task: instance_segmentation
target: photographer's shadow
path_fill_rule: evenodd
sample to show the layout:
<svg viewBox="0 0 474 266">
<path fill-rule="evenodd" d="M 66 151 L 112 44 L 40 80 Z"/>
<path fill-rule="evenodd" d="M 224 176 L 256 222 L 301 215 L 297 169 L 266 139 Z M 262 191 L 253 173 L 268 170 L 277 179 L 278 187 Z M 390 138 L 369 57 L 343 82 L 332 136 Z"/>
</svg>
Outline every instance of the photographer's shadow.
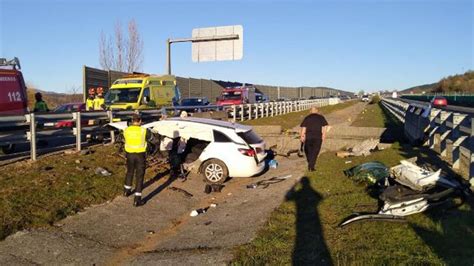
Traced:
<svg viewBox="0 0 474 266">
<path fill-rule="evenodd" d="M 331 265 L 332 263 L 329 252 L 323 237 L 320 219 L 317 210 L 317 206 L 322 199 L 322 197 L 311 187 L 309 178 L 305 176 L 300 180 L 301 188 L 297 190 L 298 183 L 287 193 L 286 200 L 295 202 L 297 211 L 296 214 L 296 236 L 294 248 L 292 256 L 292 265 Z"/>
</svg>

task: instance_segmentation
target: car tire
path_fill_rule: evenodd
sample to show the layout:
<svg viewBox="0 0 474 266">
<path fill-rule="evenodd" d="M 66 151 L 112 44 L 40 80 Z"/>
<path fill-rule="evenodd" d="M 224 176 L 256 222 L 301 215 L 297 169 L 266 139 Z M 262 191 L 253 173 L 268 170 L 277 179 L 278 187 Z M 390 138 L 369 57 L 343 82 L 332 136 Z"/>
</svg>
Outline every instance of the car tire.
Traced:
<svg viewBox="0 0 474 266">
<path fill-rule="evenodd" d="M 1 146 L 1 149 L 4 154 L 10 154 L 14 152 L 15 150 L 15 144 L 8 144 L 10 145 Z"/>
<path fill-rule="evenodd" d="M 221 160 L 215 159 L 210 159 L 202 164 L 201 170 L 201 174 L 203 175 L 205 183 L 206 182 L 212 184 L 221 184 L 225 182 L 228 177 L 228 170 L 225 164 Z"/>
</svg>

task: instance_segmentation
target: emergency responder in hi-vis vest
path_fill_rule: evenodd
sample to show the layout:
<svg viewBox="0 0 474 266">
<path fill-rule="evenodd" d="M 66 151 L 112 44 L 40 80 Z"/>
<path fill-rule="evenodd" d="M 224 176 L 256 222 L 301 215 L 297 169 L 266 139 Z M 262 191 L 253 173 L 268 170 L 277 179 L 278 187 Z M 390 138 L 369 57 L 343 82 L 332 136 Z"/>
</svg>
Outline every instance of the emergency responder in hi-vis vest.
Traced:
<svg viewBox="0 0 474 266">
<path fill-rule="evenodd" d="M 127 172 L 124 187 L 124 196 L 128 197 L 131 195 L 132 183 L 134 175 L 136 179 L 134 205 L 137 207 L 142 205 L 142 194 L 143 182 L 146 165 L 146 159 L 147 141 L 151 141 L 152 135 L 147 129 L 141 127 L 141 117 L 135 113 L 132 118 L 132 124 L 124 130 L 125 146 L 127 162 Z"/>
<path fill-rule="evenodd" d="M 104 110 L 105 102 L 105 98 L 104 100 L 102 92 L 98 92 L 96 98 L 94 100 L 94 110 Z"/>
<path fill-rule="evenodd" d="M 88 97 L 87 101 L 86 99 L 86 111 L 90 111 L 94 110 L 94 96 L 95 95 L 91 94 Z"/>
<path fill-rule="evenodd" d="M 86 101 L 86 111 L 90 111 L 94 110 L 94 98 L 95 92 L 94 88 L 90 88 L 88 91 L 88 97 Z"/>
</svg>

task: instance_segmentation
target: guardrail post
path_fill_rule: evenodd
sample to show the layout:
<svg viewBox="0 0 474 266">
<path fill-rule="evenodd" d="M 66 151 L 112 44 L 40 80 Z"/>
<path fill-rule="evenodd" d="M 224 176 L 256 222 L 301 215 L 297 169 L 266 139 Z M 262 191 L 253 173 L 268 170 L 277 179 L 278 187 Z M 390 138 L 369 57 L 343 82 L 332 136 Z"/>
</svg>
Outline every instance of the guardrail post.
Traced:
<svg viewBox="0 0 474 266">
<path fill-rule="evenodd" d="M 469 149 L 470 153 L 469 164 L 469 180 L 471 185 L 471 189 L 474 190 L 474 118 L 471 118 L 471 129 L 469 139 Z"/>
<path fill-rule="evenodd" d="M 31 160 L 36 161 L 37 159 L 37 149 L 36 122 L 35 114 L 33 113 L 32 112 L 29 116 L 30 128 L 30 156 Z"/>
<path fill-rule="evenodd" d="M 268 117 L 269 115 L 269 103 L 265 103 L 265 116 Z"/>
<path fill-rule="evenodd" d="M 244 110 L 244 106 L 242 103 L 240 106 L 240 111 L 241 121 L 244 121 L 244 112 L 245 114 Z"/>
<path fill-rule="evenodd" d="M 445 156 L 445 140 L 447 135 L 446 132 L 447 132 L 446 121 L 451 113 L 444 111 L 442 111 L 439 117 L 440 121 L 439 122 L 439 126 L 440 124 L 439 130 L 435 135 L 435 140 L 436 144 L 439 144 L 439 149 L 436 151 L 439 153 L 443 156 Z"/>
<path fill-rule="evenodd" d="M 274 115 L 274 102 L 272 102 L 270 103 L 271 113 L 271 117 L 275 116 Z"/>
<path fill-rule="evenodd" d="M 251 104 L 247 104 L 248 112 L 248 119 L 251 120 L 252 118 L 252 108 Z"/>
<path fill-rule="evenodd" d="M 81 137 L 81 114 L 80 112 L 76 112 L 72 114 L 75 121 L 76 127 L 75 125 L 74 133 L 76 136 L 76 149 L 77 151 L 81 151 L 81 142 L 82 144 Z"/>
<path fill-rule="evenodd" d="M 237 109 L 236 105 L 234 105 L 232 106 L 233 114 L 233 121 L 235 124 L 236 121 L 237 112 L 236 114 L 237 110 Z"/>
<path fill-rule="evenodd" d="M 467 115 L 459 114 L 454 114 L 452 117 L 452 124 L 453 126 L 451 138 L 452 138 L 451 144 L 452 150 L 452 165 L 454 169 L 459 169 L 460 167 L 460 146 L 466 137 L 462 137 L 460 134 L 460 130 L 459 128 L 461 124 L 467 117 Z"/>
<path fill-rule="evenodd" d="M 436 117 L 440 114 L 440 110 L 438 109 L 431 109 L 430 114 L 430 131 L 428 135 L 428 147 L 429 145 L 430 149 L 433 149 L 435 144 L 435 134 L 437 131 L 439 127 L 436 122 Z"/>
<path fill-rule="evenodd" d="M 113 123 L 113 113 L 110 109 L 109 111 L 108 109 L 107 114 L 109 121 L 109 123 Z M 115 143 L 115 131 L 113 130 L 110 131 L 111 143 Z"/>
</svg>

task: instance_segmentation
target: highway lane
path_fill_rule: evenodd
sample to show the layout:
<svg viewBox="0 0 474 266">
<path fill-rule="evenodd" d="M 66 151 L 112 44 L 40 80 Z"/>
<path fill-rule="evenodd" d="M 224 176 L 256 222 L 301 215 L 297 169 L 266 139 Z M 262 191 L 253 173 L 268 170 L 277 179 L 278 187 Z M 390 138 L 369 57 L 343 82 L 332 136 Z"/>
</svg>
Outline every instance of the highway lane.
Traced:
<svg viewBox="0 0 474 266">
<path fill-rule="evenodd" d="M 465 107 L 459 106 L 455 106 L 447 104 L 449 105 L 445 107 L 436 107 L 443 110 L 448 111 L 466 114 L 472 117 L 474 117 L 474 108 Z M 423 105 L 427 105 L 431 104 L 428 102 L 413 100 L 412 100 L 400 98 L 398 99 L 401 100 L 407 103 L 414 103 Z"/>
</svg>

